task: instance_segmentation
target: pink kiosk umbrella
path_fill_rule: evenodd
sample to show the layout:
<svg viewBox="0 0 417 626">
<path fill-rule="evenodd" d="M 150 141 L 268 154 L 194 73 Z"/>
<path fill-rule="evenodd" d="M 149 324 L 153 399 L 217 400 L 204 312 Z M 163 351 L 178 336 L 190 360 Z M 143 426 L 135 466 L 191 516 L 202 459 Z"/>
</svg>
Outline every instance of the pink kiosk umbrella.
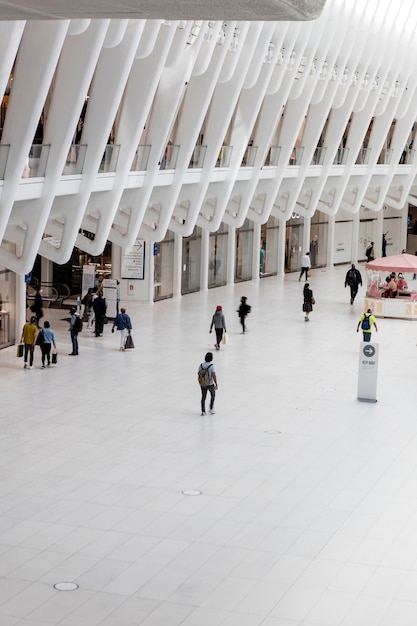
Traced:
<svg viewBox="0 0 417 626">
<path fill-rule="evenodd" d="M 417 256 L 405 253 L 394 255 L 376 259 L 365 264 L 366 269 L 380 271 L 392 271 L 406 273 L 417 273 Z"/>
</svg>

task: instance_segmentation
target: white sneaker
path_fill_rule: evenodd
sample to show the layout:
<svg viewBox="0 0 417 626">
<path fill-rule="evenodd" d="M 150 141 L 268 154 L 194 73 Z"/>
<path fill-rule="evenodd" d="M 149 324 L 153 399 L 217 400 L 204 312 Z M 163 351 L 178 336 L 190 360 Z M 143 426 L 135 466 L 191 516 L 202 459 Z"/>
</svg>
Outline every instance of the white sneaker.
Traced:
<svg viewBox="0 0 417 626">
<path fill-rule="evenodd" d="M 30 369 L 34 369 L 34 366 L 32 365 L 28 368 Z"/>
<path fill-rule="evenodd" d="M 207 414 L 205 412 L 201 412 L 201 416 L 205 416 Z"/>
<path fill-rule="evenodd" d="M 210 409 L 209 412 L 211 414 L 215 414 L 216 412 L 212 409 Z"/>
</svg>

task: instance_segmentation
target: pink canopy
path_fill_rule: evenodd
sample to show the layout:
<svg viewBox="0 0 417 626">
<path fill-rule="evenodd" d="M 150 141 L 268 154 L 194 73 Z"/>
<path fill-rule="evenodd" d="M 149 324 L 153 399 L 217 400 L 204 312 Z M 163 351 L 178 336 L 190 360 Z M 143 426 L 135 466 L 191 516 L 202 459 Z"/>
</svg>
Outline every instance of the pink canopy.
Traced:
<svg viewBox="0 0 417 626">
<path fill-rule="evenodd" d="M 392 271 L 406 273 L 417 273 L 417 256 L 405 253 L 379 258 L 365 264 L 366 269 L 381 271 Z"/>
</svg>

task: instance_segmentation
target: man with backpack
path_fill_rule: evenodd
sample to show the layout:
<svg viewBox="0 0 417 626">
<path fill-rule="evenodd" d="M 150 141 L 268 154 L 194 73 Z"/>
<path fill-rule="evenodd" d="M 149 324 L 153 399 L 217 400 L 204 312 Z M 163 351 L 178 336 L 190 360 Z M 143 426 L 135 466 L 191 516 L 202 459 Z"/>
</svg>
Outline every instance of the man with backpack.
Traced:
<svg viewBox="0 0 417 626">
<path fill-rule="evenodd" d="M 72 348 L 72 352 L 68 355 L 74 356 L 79 354 L 78 349 L 78 333 L 82 331 L 83 323 L 78 312 L 75 308 L 71 308 L 70 312 L 71 314 L 70 325 L 69 330 L 71 334 Z"/>
<path fill-rule="evenodd" d="M 363 342 L 371 342 L 371 337 L 372 327 L 375 326 L 375 330 L 378 332 L 377 324 L 376 323 L 376 319 L 372 313 L 372 309 L 368 308 L 366 312 L 360 318 L 357 327 L 357 332 L 359 332 L 359 328 L 361 328 L 363 333 Z"/>
<path fill-rule="evenodd" d="M 351 305 L 352 305 L 356 296 L 358 292 L 359 285 L 362 285 L 362 278 L 360 273 L 358 269 L 356 269 L 354 264 L 352 264 L 346 275 L 345 280 L 345 289 L 348 285 L 350 288 L 350 301 Z"/>
<path fill-rule="evenodd" d="M 205 361 L 200 364 L 198 371 L 198 379 L 201 389 L 201 416 L 206 416 L 205 404 L 208 391 L 211 395 L 210 402 L 209 414 L 215 414 L 214 408 L 215 396 L 215 392 L 218 388 L 216 370 L 213 360 L 213 353 L 209 352 L 205 354 Z"/>
</svg>

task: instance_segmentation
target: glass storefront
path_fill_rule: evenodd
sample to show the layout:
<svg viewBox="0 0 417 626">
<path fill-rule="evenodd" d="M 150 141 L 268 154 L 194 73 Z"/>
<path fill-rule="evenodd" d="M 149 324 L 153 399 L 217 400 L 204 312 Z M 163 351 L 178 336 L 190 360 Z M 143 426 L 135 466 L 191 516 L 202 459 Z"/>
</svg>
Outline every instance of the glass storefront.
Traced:
<svg viewBox="0 0 417 626">
<path fill-rule="evenodd" d="M 154 301 L 165 299 L 173 296 L 173 281 L 174 259 L 174 234 L 170 231 L 168 231 L 163 241 L 156 244 L 156 253 L 154 256 Z"/>
<path fill-rule="evenodd" d="M 212 288 L 226 284 L 227 277 L 226 273 L 227 267 L 227 252 L 228 230 L 226 225 L 223 222 L 216 233 L 210 233 L 209 244 L 209 259 L 208 282 L 208 287 Z"/>
<path fill-rule="evenodd" d="M 15 340 L 15 335 L 14 331 L 15 325 L 15 306 L 16 294 L 15 285 L 16 285 L 14 273 L 6 269 L 1 269 L 0 272 L 0 349 L 14 344 Z"/>
<path fill-rule="evenodd" d="M 259 272 L 261 278 L 277 274 L 278 245 L 279 235 L 279 220 L 271 215 L 266 223 L 261 226 L 260 264 Z"/>
<path fill-rule="evenodd" d="M 246 218 L 242 227 L 236 230 L 236 252 L 235 275 L 235 282 L 239 282 L 252 279 L 252 266 L 253 244 L 253 232 L 254 234 L 253 222 Z"/>
<path fill-rule="evenodd" d="M 200 290 L 200 277 L 201 255 L 201 228 L 196 226 L 191 236 L 182 239 L 182 264 L 181 287 L 181 293 L 184 294 L 194 292 Z"/>
<path fill-rule="evenodd" d="M 304 221 L 302 217 L 295 213 L 287 222 L 286 229 L 285 262 L 285 272 L 295 272 L 301 270 L 301 259 L 304 253 L 302 248 L 303 242 Z"/>
<path fill-rule="evenodd" d="M 317 210 L 311 220 L 311 229 L 310 256 L 312 267 L 322 267 L 326 265 L 327 259 L 327 254 L 328 222 L 328 216 Z"/>
</svg>

